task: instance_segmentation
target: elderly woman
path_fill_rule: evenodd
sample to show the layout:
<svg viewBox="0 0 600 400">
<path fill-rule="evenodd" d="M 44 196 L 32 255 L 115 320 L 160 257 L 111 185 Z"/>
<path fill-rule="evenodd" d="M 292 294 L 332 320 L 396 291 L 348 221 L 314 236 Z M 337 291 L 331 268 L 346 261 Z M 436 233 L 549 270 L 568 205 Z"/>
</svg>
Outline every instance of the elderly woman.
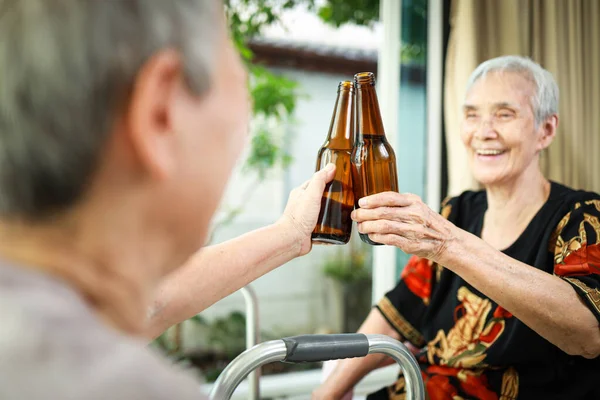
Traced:
<svg viewBox="0 0 600 400">
<path fill-rule="evenodd" d="M 360 199 L 360 208 L 352 214 L 360 232 L 368 234 L 372 240 L 397 247 L 413 255 L 404 269 L 399 283 L 377 305 L 361 327 L 360 332 L 386 334 L 409 343 L 414 348 L 430 399 L 597 399 L 599 390 L 600 316 L 600 195 L 574 190 L 546 179 L 539 167 L 540 153 L 549 146 L 555 137 L 558 121 L 558 88 L 551 74 L 529 59 L 508 55 L 485 62 L 472 73 L 466 93 L 461 138 L 469 156 L 472 172 L 486 190 L 468 191 L 444 202 L 440 215 L 425 206 L 418 196 L 388 192 Z M 313 398 L 326 399 L 340 398 L 366 374 L 384 361 L 380 355 L 341 362 L 328 379 L 314 394 Z M 402 399 L 404 391 L 404 381 L 401 375 L 396 384 L 371 395 L 369 399 Z"/>
</svg>

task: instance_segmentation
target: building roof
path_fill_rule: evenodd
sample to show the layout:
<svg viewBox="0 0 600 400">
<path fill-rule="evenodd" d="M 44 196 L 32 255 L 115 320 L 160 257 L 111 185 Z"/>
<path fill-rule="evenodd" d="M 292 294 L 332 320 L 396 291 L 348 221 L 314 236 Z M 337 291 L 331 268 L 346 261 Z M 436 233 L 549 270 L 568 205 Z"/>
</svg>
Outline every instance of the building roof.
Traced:
<svg viewBox="0 0 600 400">
<path fill-rule="evenodd" d="M 377 23 L 369 27 L 346 24 L 338 28 L 324 22 L 314 12 L 309 10 L 303 5 L 296 8 L 284 11 L 279 22 L 265 28 L 260 37 L 251 40 L 249 44 L 255 55 L 255 62 L 278 67 L 286 67 L 314 71 L 347 74 L 352 74 L 358 71 L 375 71 L 377 63 L 377 52 L 380 42 L 381 24 Z"/>
<path fill-rule="evenodd" d="M 318 72 L 351 75 L 363 71 L 377 71 L 378 50 L 383 40 L 382 24 L 377 22 L 371 27 L 360 26 L 351 24 L 345 24 L 338 28 L 325 23 L 313 12 L 304 7 L 300 6 L 282 13 L 280 22 L 265 28 L 260 37 L 256 37 L 249 42 L 249 47 L 254 53 L 254 62 L 275 67 L 284 67 Z M 410 81 L 423 82 L 425 77 L 424 68 L 420 66 L 403 66 L 403 72 Z"/>
<path fill-rule="evenodd" d="M 377 66 L 377 50 L 361 49 L 314 43 L 303 43 L 282 39 L 257 38 L 250 41 L 249 46 L 254 53 L 255 62 L 271 66 L 293 68 L 312 71 L 346 74 L 353 74 L 359 71 L 375 71 Z"/>
</svg>

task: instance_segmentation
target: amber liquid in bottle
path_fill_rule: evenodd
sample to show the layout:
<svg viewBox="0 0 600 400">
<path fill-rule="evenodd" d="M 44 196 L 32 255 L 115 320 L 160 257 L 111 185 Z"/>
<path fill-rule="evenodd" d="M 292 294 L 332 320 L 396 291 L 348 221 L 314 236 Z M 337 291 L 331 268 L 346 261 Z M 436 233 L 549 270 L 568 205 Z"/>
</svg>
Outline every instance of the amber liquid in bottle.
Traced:
<svg viewBox="0 0 600 400">
<path fill-rule="evenodd" d="M 365 72 L 354 75 L 356 97 L 355 116 L 356 132 L 356 139 L 352 157 L 352 166 L 353 182 L 356 206 L 358 208 L 358 200 L 363 197 L 386 191 L 398 191 L 396 161 L 394 150 L 386 139 L 375 88 L 375 78 L 373 73 Z M 360 234 L 361 241 L 373 245 L 381 245 L 369 239 L 368 235 Z"/>
<path fill-rule="evenodd" d="M 326 141 L 318 153 L 316 169 L 319 170 L 329 163 L 333 163 L 337 166 L 334 180 L 326 185 L 321 202 L 321 208 L 317 223 L 312 235 L 312 241 L 330 244 L 346 244 L 350 239 L 352 227 L 351 213 L 354 207 L 354 197 L 351 166 L 351 156 L 354 143 L 354 84 L 348 80 L 339 84 L 337 97 L 330 127 Z"/>
</svg>

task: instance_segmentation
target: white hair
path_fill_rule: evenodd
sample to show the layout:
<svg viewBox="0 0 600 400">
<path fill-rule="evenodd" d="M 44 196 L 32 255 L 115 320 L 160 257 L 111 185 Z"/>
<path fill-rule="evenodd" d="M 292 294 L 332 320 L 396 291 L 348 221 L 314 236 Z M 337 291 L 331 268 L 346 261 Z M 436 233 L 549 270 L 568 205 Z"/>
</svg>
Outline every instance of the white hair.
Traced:
<svg viewBox="0 0 600 400">
<path fill-rule="evenodd" d="M 197 95 L 208 90 L 214 67 L 215 31 L 220 28 L 218 22 L 219 0 L 0 0 L 0 214 L 4 217 L 41 218 L 69 208 L 80 198 L 95 167 L 120 103 L 130 93 L 139 70 L 152 54 L 164 48 L 174 48 L 182 54 L 186 82 Z"/>
<path fill-rule="evenodd" d="M 559 97 L 559 90 L 553 75 L 548 71 L 543 68 L 537 63 L 526 57 L 510 55 L 491 59 L 480 64 L 473 72 L 468 80 L 466 93 L 468 93 L 474 84 L 481 78 L 492 72 L 509 72 L 518 73 L 533 83 L 535 87 L 535 93 L 531 100 L 531 104 L 534 114 L 537 127 L 551 116 L 558 113 Z"/>
</svg>

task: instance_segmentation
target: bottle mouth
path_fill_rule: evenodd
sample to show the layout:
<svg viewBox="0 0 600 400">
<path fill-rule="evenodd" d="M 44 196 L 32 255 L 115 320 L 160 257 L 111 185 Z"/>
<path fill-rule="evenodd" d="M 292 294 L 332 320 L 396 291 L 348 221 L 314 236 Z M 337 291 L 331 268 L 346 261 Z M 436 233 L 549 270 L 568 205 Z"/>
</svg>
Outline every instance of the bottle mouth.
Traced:
<svg viewBox="0 0 600 400">
<path fill-rule="evenodd" d="M 353 92 L 354 90 L 354 83 L 351 81 L 343 81 L 339 83 L 338 87 L 338 91 L 348 91 Z"/>
<path fill-rule="evenodd" d="M 362 85 L 370 85 L 374 86 L 375 84 L 375 77 L 374 73 L 370 72 L 362 72 L 354 75 L 354 80 L 357 86 Z"/>
</svg>

